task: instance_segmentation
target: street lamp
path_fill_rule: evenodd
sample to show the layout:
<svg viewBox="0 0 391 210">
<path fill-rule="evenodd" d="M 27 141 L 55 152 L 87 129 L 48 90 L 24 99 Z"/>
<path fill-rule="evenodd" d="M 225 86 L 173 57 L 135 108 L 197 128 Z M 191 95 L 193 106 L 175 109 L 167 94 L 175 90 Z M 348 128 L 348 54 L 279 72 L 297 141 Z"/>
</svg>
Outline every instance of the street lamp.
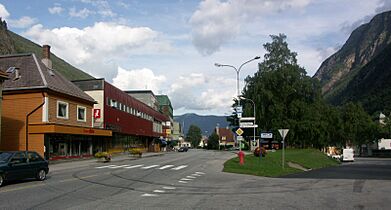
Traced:
<svg viewBox="0 0 391 210">
<path fill-rule="evenodd" d="M 256 132 L 255 127 L 255 121 L 256 123 L 255 119 L 256 115 L 255 116 L 256 112 L 255 103 L 252 99 L 246 98 L 242 96 L 239 96 L 240 99 L 245 100 L 251 101 L 253 105 L 253 112 L 254 120 L 254 124 L 253 133 L 254 131 L 253 135 L 253 139 L 254 143 L 256 141 L 255 136 Z M 258 141 L 258 145 L 260 145 L 259 139 Z"/>
<path fill-rule="evenodd" d="M 236 72 L 237 82 L 237 93 L 238 101 L 238 105 L 240 105 L 240 101 L 239 94 L 240 96 L 239 79 L 239 74 L 242 67 L 246 64 L 258 59 L 260 59 L 260 56 L 258 56 L 254 57 L 254 58 L 247 61 L 240 65 L 239 68 L 234 67 L 236 66 L 231 65 L 215 63 L 214 65 L 217 67 L 229 67 L 233 68 Z M 241 151 L 241 146 L 239 142 L 239 151 Z"/>
</svg>

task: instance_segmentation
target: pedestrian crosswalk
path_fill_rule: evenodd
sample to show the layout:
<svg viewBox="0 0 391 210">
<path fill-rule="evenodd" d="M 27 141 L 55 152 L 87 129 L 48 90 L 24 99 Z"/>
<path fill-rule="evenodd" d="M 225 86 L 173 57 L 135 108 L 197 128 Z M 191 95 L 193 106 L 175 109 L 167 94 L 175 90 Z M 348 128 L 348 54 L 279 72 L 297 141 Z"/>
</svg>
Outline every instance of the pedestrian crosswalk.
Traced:
<svg viewBox="0 0 391 210">
<path fill-rule="evenodd" d="M 189 166 L 187 165 L 154 165 L 149 165 L 140 164 L 136 165 L 109 165 L 94 167 L 97 169 L 133 169 L 137 168 L 143 170 L 155 169 L 162 170 L 173 170 L 177 171 L 185 168 Z"/>
</svg>

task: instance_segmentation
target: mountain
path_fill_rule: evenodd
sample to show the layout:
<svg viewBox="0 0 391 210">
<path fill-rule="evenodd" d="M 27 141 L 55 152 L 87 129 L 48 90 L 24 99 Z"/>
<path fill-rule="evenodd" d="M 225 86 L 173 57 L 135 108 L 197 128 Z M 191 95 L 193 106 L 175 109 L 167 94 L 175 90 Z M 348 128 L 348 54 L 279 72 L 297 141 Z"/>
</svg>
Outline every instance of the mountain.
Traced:
<svg viewBox="0 0 391 210">
<path fill-rule="evenodd" d="M 194 125 L 198 126 L 201 130 L 202 131 L 202 135 L 207 135 L 207 136 L 211 135 L 217 124 L 221 127 L 225 127 L 229 126 L 229 124 L 226 119 L 226 116 L 215 116 L 211 115 L 207 116 L 202 116 L 195 114 L 186 114 L 178 116 L 174 116 L 174 120 L 180 123 L 182 127 L 184 125 L 183 133 L 186 135 L 190 126 L 190 125 Z"/>
<path fill-rule="evenodd" d="M 391 42 L 391 10 L 377 15 L 368 23 L 362 25 L 355 29 L 341 49 L 324 61 L 314 76 L 314 77 L 319 79 L 322 86 L 322 91 L 326 99 L 337 102 L 333 97 L 337 95 L 344 90 L 353 78 L 359 73 L 361 69 L 384 50 Z"/>
<path fill-rule="evenodd" d="M 22 53 L 34 53 L 40 59 L 42 52 L 42 48 L 37 44 L 13 32 L 8 30 L 6 22 L 0 20 L 0 55 Z M 69 80 L 73 80 L 88 79 L 95 78 L 90 75 L 86 73 L 81 70 L 74 67 L 65 61 L 55 55 L 51 52 L 51 57 L 53 69 L 59 72 Z"/>
<path fill-rule="evenodd" d="M 390 44 L 367 64 L 362 68 L 358 72 L 347 85 L 346 88 L 335 94 L 331 100 L 332 104 L 341 104 L 348 101 L 359 102 L 367 112 L 371 114 L 384 111 L 388 112 L 391 111 L 391 44 Z"/>
</svg>

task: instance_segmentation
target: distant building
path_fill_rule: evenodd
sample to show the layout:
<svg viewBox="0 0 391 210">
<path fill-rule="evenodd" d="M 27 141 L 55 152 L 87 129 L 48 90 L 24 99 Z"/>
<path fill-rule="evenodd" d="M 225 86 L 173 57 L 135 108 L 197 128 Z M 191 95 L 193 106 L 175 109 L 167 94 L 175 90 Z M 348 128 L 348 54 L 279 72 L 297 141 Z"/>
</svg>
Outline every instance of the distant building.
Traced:
<svg viewBox="0 0 391 210">
<path fill-rule="evenodd" d="M 0 71 L 0 146 L 1 144 L 1 121 L 2 105 L 2 85 L 5 80 L 8 79 L 8 74 L 7 74 L 1 70 Z M 1 18 L 0 21 L 1 23 Z"/>
<path fill-rule="evenodd" d="M 149 106 L 153 108 L 154 110 L 159 111 L 159 104 L 157 99 L 153 92 L 150 90 L 129 90 L 127 91 L 123 91 L 126 93 L 140 101 Z"/>
<path fill-rule="evenodd" d="M 0 56 L 0 69 L 7 69 L 10 79 L 3 82 L 3 111 L 2 119 L 3 123 L 1 129 L 2 140 L 0 146 L 0 150 L 33 150 L 50 159 L 90 156 L 95 152 L 105 150 L 111 138 L 112 134 L 111 130 L 92 128 L 92 110 L 95 100 L 85 93 L 55 70 L 52 66 L 50 58 L 50 47 L 44 44 L 43 49 L 43 59 L 39 61 L 35 54 L 24 54 Z"/>
<path fill-rule="evenodd" d="M 173 116 L 173 108 L 171 104 L 171 102 L 168 96 L 166 95 L 156 95 L 156 97 L 158 101 L 159 107 L 159 111 L 169 118 L 168 119 L 165 123 L 164 122 L 163 128 L 167 137 L 166 138 L 167 140 L 171 140 L 172 138 L 172 132 L 174 119 Z"/>
<path fill-rule="evenodd" d="M 219 145 L 223 147 L 231 146 L 233 147 L 235 145 L 234 134 L 229 128 L 224 128 L 216 127 L 215 131 L 216 133 L 219 137 Z"/>
</svg>

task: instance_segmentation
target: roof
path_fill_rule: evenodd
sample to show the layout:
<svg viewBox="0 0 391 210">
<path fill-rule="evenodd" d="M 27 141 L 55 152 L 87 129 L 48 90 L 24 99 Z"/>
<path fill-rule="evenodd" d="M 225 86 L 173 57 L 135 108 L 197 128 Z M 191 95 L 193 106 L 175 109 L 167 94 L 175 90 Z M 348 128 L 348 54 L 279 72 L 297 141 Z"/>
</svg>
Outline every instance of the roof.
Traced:
<svg viewBox="0 0 391 210">
<path fill-rule="evenodd" d="M 130 94 L 128 93 L 133 94 L 150 94 L 154 96 L 155 96 L 152 90 L 128 90 L 123 92 Z"/>
<path fill-rule="evenodd" d="M 234 137 L 233 133 L 230 129 L 224 128 L 217 128 L 219 129 L 218 132 L 220 139 L 221 141 L 221 137 L 224 136 L 226 137 L 226 141 L 229 142 L 234 142 Z"/>
<path fill-rule="evenodd" d="M 1 70 L 0 71 L 0 81 L 3 80 L 9 79 L 8 74 Z"/>
<path fill-rule="evenodd" d="M 53 91 L 71 96 L 88 101 L 94 103 L 94 99 L 85 93 L 75 85 L 55 70 L 47 68 L 34 54 L 17 54 L 15 55 L 10 55 L 0 56 L 0 69 L 4 69 L 9 70 L 9 80 L 6 80 L 3 84 L 3 92 L 18 90 L 43 89 L 48 89 Z M 16 69 L 20 75 L 20 79 L 15 79 L 17 73 Z M 9 67 L 15 67 L 13 69 Z"/>
</svg>

